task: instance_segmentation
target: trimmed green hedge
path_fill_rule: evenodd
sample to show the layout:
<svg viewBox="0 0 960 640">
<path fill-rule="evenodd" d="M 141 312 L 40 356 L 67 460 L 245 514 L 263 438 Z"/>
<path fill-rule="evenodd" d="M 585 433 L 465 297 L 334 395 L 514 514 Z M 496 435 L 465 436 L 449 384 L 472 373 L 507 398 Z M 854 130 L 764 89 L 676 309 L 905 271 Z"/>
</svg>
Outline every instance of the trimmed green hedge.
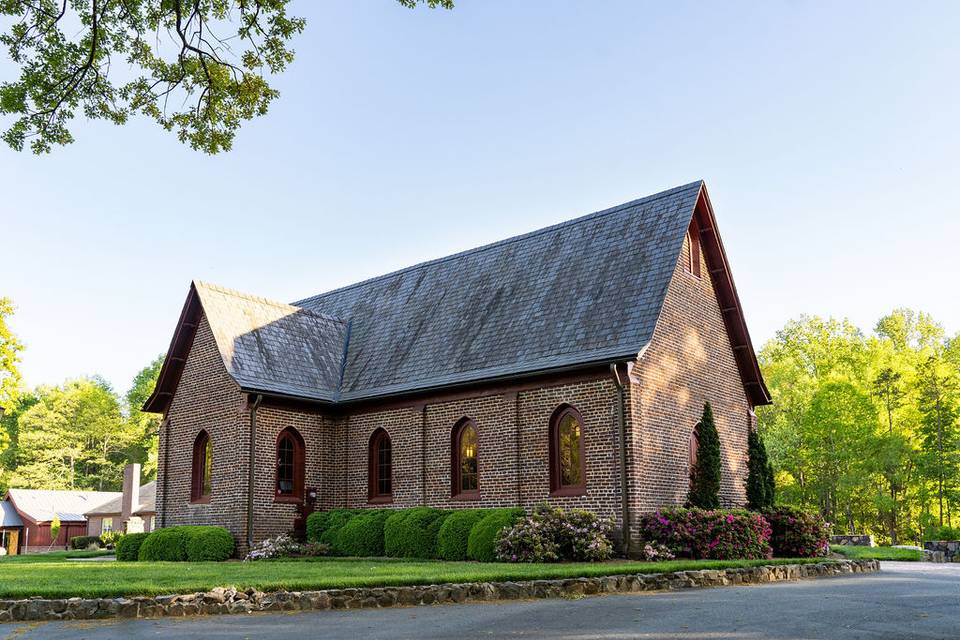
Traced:
<svg viewBox="0 0 960 640">
<path fill-rule="evenodd" d="M 439 530 L 437 538 L 437 558 L 454 561 L 467 559 L 468 537 L 473 526 L 487 515 L 487 511 L 482 509 L 466 509 L 455 511 L 445 519 Z"/>
<path fill-rule="evenodd" d="M 95 544 L 99 547 L 105 546 L 99 536 L 76 536 L 70 539 L 70 543 L 71 549 L 78 550 L 86 550 L 91 544 Z"/>
<path fill-rule="evenodd" d="M 338 509 L 310 514 L 307 520 L 307 538 L 309 542 L 330 544 L 331 554 L 358 557 L 395 557 L 429 559 L 463 560 L 468 558 L 489 561 L 496 560 L 494 545 L 497 533 L 504 527 L 512 525 L 525 511 L 519 508 L 446 510 L 427 507 L 416 507 L 408 509 Z"/>
<path fill-rule="evenodd" d="M 352 517 L 337 531 L 332 551 L 339 555 L 359 557 L 379 557 L 384 555 L 384 523 L 396 512 L 385 509 L 377 509 L 358 514 Z"/>
<path fill-rule="evenodd" d="M 186 527 L 170 527 L 156 530 L 150 533 L 142 543 L 138 552 L 138 561 L 185 561 L 187 557 L 186 547 L 187 543 L 187 535 Z"/>
<path fill-rule="evenodd" d="M 123 536 L 118 539 L 115 544 L 116 559 L 119 561 L 137 561 L 139 552 L 144 540 L 151 534 L 147 533 L 131 533 Z"/>
<path fill-rule="evenodd" d="M 330 545 L 333 549 L 337 533 L 353 516 L 369 513 L 369 510 L 357 509 L 335 509 L 325 512 L 314 512 L 308 516 L 306 525 L 308 542 L 317 543 L 321 542 Z"/>
<path fill-rule="evenodd" d="M 524 514 L 524 510 L 519 508 L 508 508 L 506 509 L 493 509 L 473 526 L 469 535 L 467 547 L 468 558 L 484 562 L 491 562 L 496 560 L 496 538 L 501 529 L 511 526 Z"/>
<path fill-rule="evenodd" d="M 137 556 L 138 561 L 222 561 L 231 557 L 234 550 L 234 541 L 232 535 L 225 528 L 212 526 L 180 526 L 159 529 L 149 534 L 141 541 Z"/>
<path fill-rule="evenodd" d="M 186 553 L 188 561 L 225 561 L 233 555 L 234 549 L 234 540 L 232 534 L 224 528 L 213 526 L 195 526 L 187 528 L 187 538 Z"/>
<path fill-rule="evenodd" d="M 384 524 L 384 552 L 389 556 L 427 559 L 437 557 L 437 536 L 441 525 L 451 512 L 428 507 L 420 507 L 399 511 L 390 516 Z"/>
</svg>

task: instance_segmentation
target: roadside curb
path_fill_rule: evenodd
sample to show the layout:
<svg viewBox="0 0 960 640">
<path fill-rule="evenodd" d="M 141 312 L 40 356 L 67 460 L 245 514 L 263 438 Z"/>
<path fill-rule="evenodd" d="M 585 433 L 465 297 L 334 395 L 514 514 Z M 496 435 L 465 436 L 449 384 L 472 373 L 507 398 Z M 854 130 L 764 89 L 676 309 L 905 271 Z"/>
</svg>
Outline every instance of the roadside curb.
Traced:
<svg viewBox="0 0 960 640">
<path fill-rule="evenodd" d="M 601 594 L 647 592 L 777 582 L 880 571 L 878 560 L 840 560 L 809 564 L 767 565 L 746 568 L 708 569 L 656 574 L 628 574 L 602 577 L 506 582 L 490 582 L 412 586 L 269 592 L 218 587 L 208 592 L 175 595 L 85 599 L 81 598 L 0 600 L 0 622 L 172 617 L 266 612 L 374 608 L 504 600 L 574 597 Z"/>
</svg>

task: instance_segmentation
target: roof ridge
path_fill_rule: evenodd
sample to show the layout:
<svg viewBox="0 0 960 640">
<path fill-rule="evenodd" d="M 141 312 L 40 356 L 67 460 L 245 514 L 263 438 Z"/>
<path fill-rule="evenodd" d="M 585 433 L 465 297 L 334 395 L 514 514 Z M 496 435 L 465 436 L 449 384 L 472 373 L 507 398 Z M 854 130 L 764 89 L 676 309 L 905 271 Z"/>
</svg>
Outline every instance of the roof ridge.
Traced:
<svg viewBox="0 0 960 640">
<path fill-rule="evenodd" d="M 640 198 L 545 227 L 438 258 L 425 261 L 357 282 L 327 291 L 295 301 L 291 306 L 297 306 L 320 299 L 326 296 L 344 291 L 431 265 L 438 264 L 451 260 L 547 233 L 564 227 L 573 226 L 626 209 L 676 195 L 678 193 L 695 187 L 699 189 L 705 182 L 701 179 Z"/>
<path fill-rule="evenodd" d="M 194 284 L 199 287 L 203 287 L 224 294 L 265 305 L 286 309 L 296 310 L 321 319 L 342 324 L 347 324 L 342 319 L 307 308 L 266 298 L 265 297 L 247 293 L 212 283 L 200 280 L 195 280 Z"/>
</svg>

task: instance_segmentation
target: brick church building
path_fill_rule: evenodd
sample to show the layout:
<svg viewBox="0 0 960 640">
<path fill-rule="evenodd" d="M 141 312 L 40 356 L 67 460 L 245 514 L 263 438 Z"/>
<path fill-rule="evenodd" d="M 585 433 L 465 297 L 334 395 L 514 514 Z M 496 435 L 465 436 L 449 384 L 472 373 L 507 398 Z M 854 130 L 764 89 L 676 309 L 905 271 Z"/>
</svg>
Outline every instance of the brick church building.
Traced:
<svg viewBox="0 0 960 640">
<path fill-rule="evenodd" d="M 630 526 L 638 513 L 685 502 L 696 445 L 696 426 L 705 401 L 712 403 L 722 446 L 722 501 L 729 506 L 745 503 L 748 430 L 754 427 L 753 407 L 769 403 L 705 184 L 696 182 L 560 224 L 286 304 L 198 282 L 192 283 L 157 384 L 144 409 L 162 414 L 156 499 L 158 525 L 215 524 L 229 528 L 242 550 L 258 540 L 291 530 L 303 510 L 371 506 L 452 508 L 552 504 L 586 508 Z"/>
</svg>

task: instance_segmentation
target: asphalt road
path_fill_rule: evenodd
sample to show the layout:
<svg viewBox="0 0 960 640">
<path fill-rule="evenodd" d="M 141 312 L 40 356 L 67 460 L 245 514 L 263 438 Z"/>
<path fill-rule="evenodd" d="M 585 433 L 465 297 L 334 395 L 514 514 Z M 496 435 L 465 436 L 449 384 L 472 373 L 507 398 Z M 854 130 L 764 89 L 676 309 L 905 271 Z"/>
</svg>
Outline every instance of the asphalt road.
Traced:
<svg viewBox="0 0 960 640">
<path fill-rule="evenodd" d="M 404 608 L 101 622 L 61 622 L 0 625 L 0 637 L 19 640 L 52 640 L 162 638 L 322 638 L 351 640 L 390 638 L 577 638 L 755 639 L 760 638 L 796 639 L 803 638 L 960 638 L 960 565 L 936 565 L 924 563 L 883 563 L 882 573 L 754 586 L 729 587 L 654 594 L 609 595 L 572 600 L 546 600 Z"/>
</svg>

